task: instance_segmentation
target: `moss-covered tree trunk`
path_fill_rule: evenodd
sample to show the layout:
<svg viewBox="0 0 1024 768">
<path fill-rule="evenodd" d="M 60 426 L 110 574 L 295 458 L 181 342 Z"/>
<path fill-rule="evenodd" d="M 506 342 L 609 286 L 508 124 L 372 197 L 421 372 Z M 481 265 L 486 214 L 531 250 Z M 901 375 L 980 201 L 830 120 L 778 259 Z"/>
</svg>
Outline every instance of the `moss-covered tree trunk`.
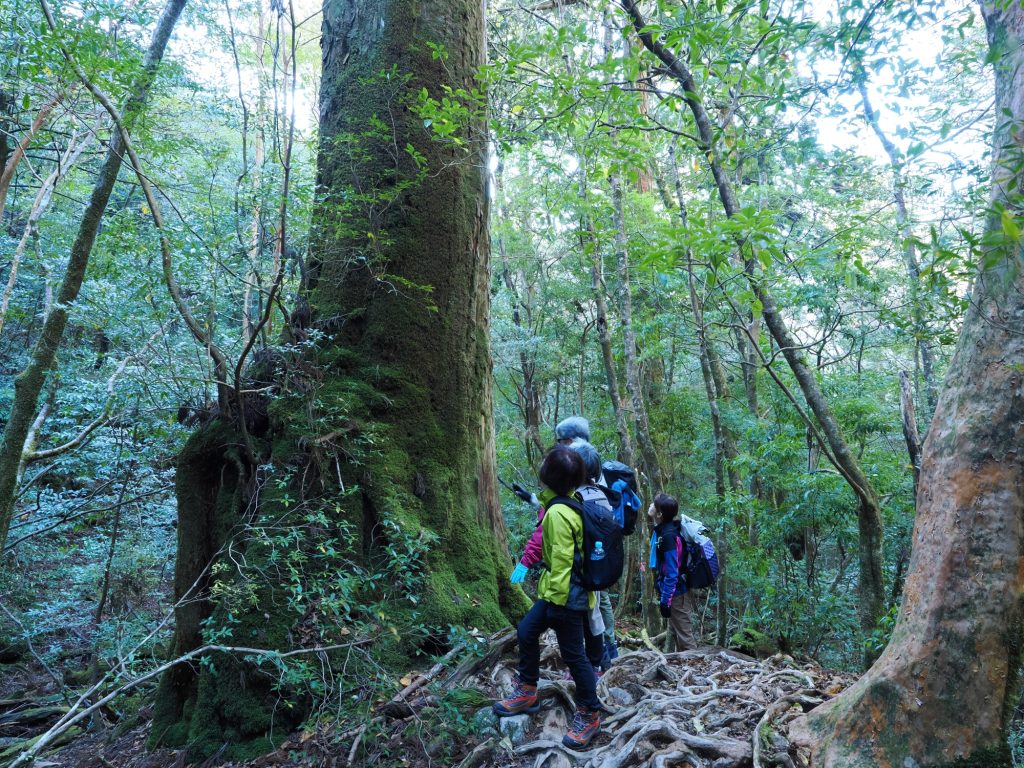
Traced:
<svg viewBox="0 0 1024 768">
<path fill-rule="evenodd" d="M 1017 702 L 1024 608 L 1024 465 L 1020 454 L 1024 439 L 1024 277 L 1019 230 L 1024 189 L 1024 127 L 1024 8 L 1019 1 L 983 3 L 996 81 L 993 192 L 982 263 L 971 290 L 971 305 L 924 445 L 911 562 L 899 618 L 886 651 L 855 685 L 795 723 L 792 736 L 812 748 L 811 763 L 814 767 L 1011 766 L 1005 728 Z"/>
<path fill-rule="evenodd" d="M 219 633 L 223 643 L 278 650 L 361 643 L 353 653 L 318 654 L 306 678 L 218 652 L 204 666 L 179 668 L 163 680 L 155 715 L 154 740 L 189 744 L 198 755 L 214 752 L 227 741 L 237 757 L 282 739 L 332 687 L 365 692 L 365 702 L 346 694 L 344 707 L 372 706 L 380 664 L 406 671 L 418 652 L 433 653 L 447 646 L 449 628 L 494 630 L 526 608 L 524 594 L 508 585 L 509 556 L 498 500 L 492 415 L 485 129 L 474 76 L 485 55 L 483 4 L 477 0 L 327 0 L 324 5 L 318 203 L 303 307 L 289 332 L 298 345 L 274 353 L 276 396 L 269 405 L 268 431 L 256 431 L 258 457 L 246 457 L 230 427 L 216 422 L 194 436 L 179 461 L 179 552 L 176 588 L 179 601 L 175 654 L 187 652 Z M 449 96 L 469 111 L 431 113 L 422 100 Z"/>
<path fill-rule="evenodd" d="M 475 74 L 485 58 L 484 7 L 480 0 L 328 0 L 324 5 L 324 41 L 319 186 L 324 195 L 317 222 L 319 237 L 314 253 L 311 304 L 337 352 L 339 374 L 374 388 L 376 404 L 367 418 L 380 438 L 361 475 L 361 520 L 369 531 L 385 515 L 408 515 L 407 523 L 430 529 L 442 538 L 432 554 L 429 614 L 433 620 L 458 624 L 502 622 L 498 587 L 506 584 L 507 547 L 499 503 L 492 415 L 492 365 L 489 348 L 489 260 L 486 129 L 481 114 L 466 120 L 450 140 L 435 138 L 430 127 L 448 117 L 425 118 L 415 107 L 420 94 L 442 100 L 448 88 L 469 93 L 476 89 Z"/>
</svg>

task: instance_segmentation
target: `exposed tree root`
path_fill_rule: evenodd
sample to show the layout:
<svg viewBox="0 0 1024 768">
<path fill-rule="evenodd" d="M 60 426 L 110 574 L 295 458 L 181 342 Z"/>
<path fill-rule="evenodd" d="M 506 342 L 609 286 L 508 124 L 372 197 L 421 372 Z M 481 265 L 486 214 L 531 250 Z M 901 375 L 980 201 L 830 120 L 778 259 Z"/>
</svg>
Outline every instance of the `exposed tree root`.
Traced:
<svg viewBox="0 0 1024 768">
<path fill-rule="evenodd" d="M 581 765 L 596 768 L 768 768 L 772 766 L 796 768 L 802 764 L 785 735 L 789 721 L 846 687 L 854 679 L 780 654 L 762 662 L 718 647 L 668 654 L 642 646 L 639 650 L 623 654 L 599 681 L 598 693 L 612 712 L 603 719 L 602 730 L 587 750 L 578 752 L 564 748 L 560 739 L 573 708 L 573 682 L 564 679 L 556 649 L 548 645 L 542 654 L 541 713 L 534 716 L 535 739 L 517 747 L 511 755 L 494 746 L 486 764 L 511 768 L 551 768 Z M 496 696 L 508 689 L 516 661 L 507 657 L 492 669 L 487 679 L 466 681 L 497 686 Z M 483 760 L 479 747 L 473 754 L 473 761 Z"/>
</svg>

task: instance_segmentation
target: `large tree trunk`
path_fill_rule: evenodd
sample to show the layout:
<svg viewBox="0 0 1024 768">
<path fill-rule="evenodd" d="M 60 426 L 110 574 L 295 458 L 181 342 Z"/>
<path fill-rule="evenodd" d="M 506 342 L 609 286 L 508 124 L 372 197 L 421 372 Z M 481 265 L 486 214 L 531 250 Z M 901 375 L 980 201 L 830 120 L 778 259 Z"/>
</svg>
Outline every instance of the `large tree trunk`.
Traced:
<svg viewBox="0 0 1024 768">
<path fill-rule="evenodd" d="M 73 306 L 85 277 L 86 269 L 101 220 L 118 175 L 125 149 L 120 131 L 114 130 L 105 160 L 100 169 L 88 204 L 83 214 L 55 305 L 47 316 L 28 365 L 15 379 L 15 397 L 0 447 L 0 551 L 5 543 L 14 507 L 17 480 L 24 444 L 35 415 L 39 397 L 60 346 L 70 310 Z M 144 61 L 143 70 L 136 79 L 122 113 L 130 119 L 136 117 L 144 103 L 173 28 L 187 0 L 169 0 L 156 28 Z"/>
<path fill-rule="evenodd" d="M 868 672 L 852 687 L 794 724 L 793 738 L 812 747 L 812 766 L 858 767 L 965 765 L 1010 766 L 1005 727 L 1017 703 L 1024 608 L 1021 589 L 1024 570 L 1024 465 L 1019 454 L 1024 440 L 1024 376 L 1019 365 L 1024 358 L 1024 272 L 1021 268 L 1021 247 L 1007 216 L 1019 220 L 1024 178 L 1021 162 L 1024 139 L 1024 7 L 1018 2 L 982 2 L 995 69 L 997 126 L 993 136 L 994 184 L 985 242 L 990 244 L 971 290 L 971 306 L 925 442 L 911 561 L 900 614 L 889 645 Z"/>
<path fill-rule="evenodd" d="M 258 647 L 280 650 L 336 644 L 342 630 L 372 643 L 373 663 L 407 670 L 415 655 L 444 648 L 450 627 L 498 629 L 526 607 L 524 594 L 508 584 L 509 557 L 498 498 L 492 416 L 485 129 L 474 119 L 450 141 L 434 140 L 413 106 L 421 89 L 440 99 L 444 86 L 471 91 L 484 56 L 483 4 L 471 0 L 328 0 L 324 6 L 318 206 L 308 294 L 317 348 L 289 368 L 286 390 L 270 405 L 269 455 L 258 459 L 276 473 L 266 479 L 235 457 L 230 430 L 216 424 L 194 436 L 180 459 L 178 489 L 180 525 L 176 597 L 197 596 L 179 607 L 176 654 L 198 647 L 203 618 Z M 189 743 L 198 754 L 213 753 L 226 741 L 250 752 L 286 735 L 317 700 L 299 685 L 279 688 L 254 665 L 217 653 L 209 666 L 181 669 L 163 679 L 153 736 L 168 743 Z M 289 582 L 257 535 L 291 533 L 307 564 Z M 209 584 L 208 565 L 244 512 L 249 536 L 229 540 L 244 559 L 220 559 L 215 584 Z M 332 675 L 361 690 L 360 663 L 326 654 Z M 330 615 L 322 607 L 336 601 L 340 583 L 350 590 L 345 616 Z M 239 605 L 231 591 L 249 582 L 257 592 L 252 605 Z M 336 543 L 334 553 L 320 547 L 325 539 Z"/>
</svg>

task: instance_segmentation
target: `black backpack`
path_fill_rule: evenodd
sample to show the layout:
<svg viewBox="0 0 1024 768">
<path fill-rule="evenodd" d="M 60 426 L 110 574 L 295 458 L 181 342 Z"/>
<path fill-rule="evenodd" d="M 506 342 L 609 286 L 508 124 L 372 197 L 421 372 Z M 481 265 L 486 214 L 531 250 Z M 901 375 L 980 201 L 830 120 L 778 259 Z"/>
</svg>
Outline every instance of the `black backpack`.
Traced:
<svg viewBox="0 0 1024 768">
<path fill-rule="evenodd" d="M 630 535 L 635 531 L 637 519 L 642 503 L 638 495 L 638 488 L 635 471 L 624 463 L 616 461 L 607 461 L 602 464 L 602 472 L 605 482 L 605 486 L 601 486 L 613 507 L 615 516 L 622 526 L 624 535 Z"/>
<path fill-rule="evenodd" d="M 555 497 L 548 505 L 563 504 L 580 513 L 583 523 L 583 544 L 581 557 L 575 559 L 572 581 L 588 591 L 599 591 L 607 589 L 617 583 L 623 573 L 625 561 L 623 530 L 608 509 L 593 501 L 582 502 L 568 497 Z M 605 553 L 600 557 L 594 557 L 598 551 Z"/>
</svg>

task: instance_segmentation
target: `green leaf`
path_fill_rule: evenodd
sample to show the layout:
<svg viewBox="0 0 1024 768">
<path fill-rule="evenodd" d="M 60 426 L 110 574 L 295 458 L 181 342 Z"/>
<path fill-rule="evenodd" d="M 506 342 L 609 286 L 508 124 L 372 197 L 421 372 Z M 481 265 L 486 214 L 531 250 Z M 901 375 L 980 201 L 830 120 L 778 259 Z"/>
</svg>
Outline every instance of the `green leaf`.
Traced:
<svg viewBox="0 0 1024 768">
<path fill-rule="evenodd" d="M 1020 241 L 1021 237 L 1021 230 L 1010 211 L 1004 209 L 1001 213 L 1001 224 L 1003 232 L 1009 237 L 1016 241 Z"/>
<path fill-rule="evenodd" d="M 28 110 L 30 106 L 31 102 L 30 93 L 24 93 L 22 100 L 22 107 L 24 110 Z"/>
</svg>

